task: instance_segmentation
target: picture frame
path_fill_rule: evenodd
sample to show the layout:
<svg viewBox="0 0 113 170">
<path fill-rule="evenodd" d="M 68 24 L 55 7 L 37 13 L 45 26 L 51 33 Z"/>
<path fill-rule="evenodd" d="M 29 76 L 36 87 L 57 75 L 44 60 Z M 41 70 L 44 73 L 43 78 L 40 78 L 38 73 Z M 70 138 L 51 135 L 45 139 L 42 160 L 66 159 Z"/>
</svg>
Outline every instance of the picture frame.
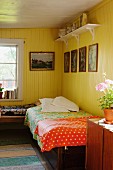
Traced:
<svg viewBox="0 0 113 170">
<path fill-rule="evenodd" d="M 90 45 L 89 46 L 88 59 L 88 72 L 97 72 L 98 68 L 98 43 Z"/>
<path fill-rule="evenodd" d="M 77 72 L 77 48 L 76 50 L 72 50 L 71 53 L 71 72 Z"/>
<path fill-rule="evenodd" d="M 69 72 L 70 68 L 70 52 L 65 52 L 64 55 L 64 70 L 65 74 L 67 72 Z"/>
<path fill-rule="evenodd" d="M 55 55 L 55 52 L 31 52 L 29 53 L 30 57 L 30 70 L 32 71 L 47 70 L 54 70 Z"/>
<path fill-rule="evenodd" d="M 86 72 L 86 46 L 79 48 L 79 72 Z"/>
</svg>

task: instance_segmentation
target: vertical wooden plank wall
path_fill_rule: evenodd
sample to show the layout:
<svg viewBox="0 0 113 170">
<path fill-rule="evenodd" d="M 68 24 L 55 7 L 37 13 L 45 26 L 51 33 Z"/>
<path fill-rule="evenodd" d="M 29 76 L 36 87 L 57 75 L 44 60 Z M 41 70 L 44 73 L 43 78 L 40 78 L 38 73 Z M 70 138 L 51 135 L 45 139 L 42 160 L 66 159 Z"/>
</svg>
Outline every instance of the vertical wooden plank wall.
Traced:
<svg viewBox="0 0 113 170">
<path fill-rule="evenodd" d="M 44 97 L 55 97 L 59 95 L 61 95 L 61 81 L 62 55 L 62 47 L 61 43 L 55 43 L 55 41 L 54 41 L 57 36 L 58 29 L 35 29 L 37 28 L 32 29 L 28 28 L 29 29 L 0 29 L 0 38 L 6 38 L 23 39 L 24 41 L 24 60 L 23 83 L 23 101 L 19 102 L 0 102 L 1 105 L 5 105 L 26 104 L 34 102 L 38 99 Z M 31 52 L 32 51 L 36 52 L 45 51 L 51 51 L 55 52 L 55 70 L 51 71 L 30 71 L 29 66 L 29 52 Z"/>
<path fill-rule="evenodd" d="M 77 68 L 77 73 L 64 73 L 63 71 L 62 86 L 62 94 L 66 97 L 77 103 L 80 107 L 82 109 L 94 114 L 99 114 L 97 115 L 103 116 L 103 111 L 100 109 L 99 104 L 97 99 L 102 95 L 102 94 L 96 91 L 95 88 L 96 85 L 104 80 L 102 75 L 105 71 L 107 75 L 107 78 L 112 79 L 113 79 L 113 11 L 113 0 L 105 0 L 100 4 L 98 5 L 90 11 L 89 10 L 88 17 L 89 23 L 100 24 L 101 26 L 97 28 L 94 29 L 95 33 L 94 42 L 90 33 L 91 32 L 86 32 L 80 35 L 80 41 L 78 45 L 77 42 L 75 38 L 70 39 L 67 48 L 64 43 L 63 52 L 70 51 L 76 49 L 78 49 L 85 46 L 87 47 L 86 58 L 86 72 L 79 72 L 79 64 Z M 94 44 L 97 43 L 99 48 L 98 51 L 98 72 L 88 72 L 88 49 L 89 45 Z M 79 62 L 79 55 L 78 57 L 78 64 Z"/>
</svg>

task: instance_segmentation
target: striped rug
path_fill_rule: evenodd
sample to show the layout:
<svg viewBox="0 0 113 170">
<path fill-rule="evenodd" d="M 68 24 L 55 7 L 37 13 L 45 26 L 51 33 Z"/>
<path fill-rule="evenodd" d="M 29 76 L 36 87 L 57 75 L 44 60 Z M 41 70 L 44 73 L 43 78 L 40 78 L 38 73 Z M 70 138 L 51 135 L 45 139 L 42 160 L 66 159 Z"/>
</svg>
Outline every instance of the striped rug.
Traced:
<svg viewBox="0 0 113 170">
<path fill-rule="evenodd" d="M 45 169 L 40 160 L 36 154 L 36 153 L 31 144 L 21 144 L 17 145 L 10 145 L 0 146 L 0 170 L 45 170 Z"/>
</svg>

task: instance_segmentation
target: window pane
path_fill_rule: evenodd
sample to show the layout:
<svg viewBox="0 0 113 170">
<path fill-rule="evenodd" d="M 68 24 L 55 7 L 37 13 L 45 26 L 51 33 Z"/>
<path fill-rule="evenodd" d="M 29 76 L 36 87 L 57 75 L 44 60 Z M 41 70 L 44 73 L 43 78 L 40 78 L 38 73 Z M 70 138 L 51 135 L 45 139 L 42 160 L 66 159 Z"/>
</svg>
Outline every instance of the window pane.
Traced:
<svg viewBox="0 0 113 170">
<path fill-rule="evenodd" d="M 0 80 L 15 80 L 16 78 L 16 64 L 0 64 Z"/>
<path fill-rule="evenodd" d="M 16 63 L 16 46 L 0 46 L 0 63 Z"/>
<path fill-rule="evenodd" d="M 0 81 L 1 84 L 2 82 L 2 88 L 3 86 L 4 90 L 8 90 L 6 89 L 10 90 L 14 90 L 16 87 L 16 81 L 8 81 L 2 80 L 4 81 Z"/>
<path fill-rule="evenodd" d="M 22 99 L 22 83 L 21 83 L 23 79 L 23 59 L 24 41 L 21 39 L 7 39 L 2 38 L 1 40 L 0 38 L 0 83 L 2 83 L 2 84 L 4 95 L 6 91 L 16 91 L 16 98 L 12 98 L 15 99 Z M 11 98 L 7 97 L 3 99 L 9 99 Z"/>
</svg>

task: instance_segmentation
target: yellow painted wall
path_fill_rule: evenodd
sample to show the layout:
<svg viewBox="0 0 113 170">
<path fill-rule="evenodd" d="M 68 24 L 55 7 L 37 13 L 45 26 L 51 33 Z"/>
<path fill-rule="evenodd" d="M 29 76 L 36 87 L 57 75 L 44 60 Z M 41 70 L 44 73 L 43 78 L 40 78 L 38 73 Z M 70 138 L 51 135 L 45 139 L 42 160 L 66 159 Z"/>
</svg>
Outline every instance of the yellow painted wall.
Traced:
<svg viewBox="0 0 113 170">
<path fill-rule="evenodd" d="M 80 35 L 80 41 L 79 46 L 77 43 L 75 38 L 70 39 L 67 48 L 65 44 L 63 46 L 63 50 L 64 52 L 69 51 L 80 48 L 86 46 L 87 48 L 86 72 L 82 72 L 72 73 L 64 73 L 63 67 L 62 70 L 63 74 L 62 85 L 62 95 L 68 98 L 77 103 L 80 107 L 81 108 L 91 113 L 96 114 L 103 116 L 103 112 L 100 108 L 97 99 L 102 95 L 99 91 L 98 93 L 95 89 L 95 86 L 99 83 L 103 81 L 103 77 L 101 73 L 106 72 L 107 76 L 107 78 L 112 79 L 113 79 L 113 0 L 106 0 L 94 8 L 88 13 L 89 23 L 96 23 L 101 24 L 101 26 L 95 29 L 95 38 L 93 42 L 92 40 L 91 33 L 87 32 Z M 88 72 L 88 46 L 97 43 L 98 43 L 99 47 L 98 56 L 98 72 Z"/>
<path fill-rule="evenodd" d="M 62 59 L 62 47 L 61 43 L 54 43 L 56 42 L 54 41 L 57 36 L 58 29 L 0 29 L 0 38 L 11 38 L 24 39 L 25 42 L 24 47 L 24 63 L 23 82 L 23 101 L 21 102 L 0 102 L 0 105 L 13 105 L 18 104 L 16 105 L 22 104 L 26 104 L 34 102 L 39 98 L 46 97 L 55 97 L 59 95 L 61 95 L 61 79 Z M 51 71 L 30 71 L 29 66 L 29 52 L 37 52 L 40 51 L 51 51 L 55 52 L 55 70 Z"/>
<path fill-rule="evenodd" d="M 103 80 L 102 73 L 106 72 L 108 78 L 113 79 L 113 70 L 112 72 L 113 64 L 113 5 L 113 0 L 104 0 L 101 4 L 97 6 L 89 12 L 88 16 L 89 20 L 89 23 L 98 23 L 102 25 L 95 29 L 95 38 L 92 42 L 92 35 L 88 32 L 84 33 L 80 35 L 80 42 L 78 45 L 75 38 L 71 38 L 68 43 L 67 48 L 64 43 L 54 41 L 57 36 L 57 29 L 0 29 L 0 38 L 20 38 L 25 40 L 24 49 L 24 67 L 23 78 L 24 76 L 23 85 L 23 102 L 0 102 L 1 105 L 6 105 L 25 104 L 33 102 L 42 97 L 54 97 L 60 95 L 62 95 L 77 103 L 80 107 L 80 108 L 85 110 L 91 113 L 95 114 L 104 115 L 99 106 L 97 99 L 102 95 L 94 89 L 96 85 Z M 83 47 L 86 46 L 87 48 L 86 72 L 68 73 L 64 73 L 63 56 L 64 52 L 69 51 Z M 55 71 L 29 71 L 29 51 L 55 51 Z M 98 60 L 98 72 L 88 72 L 88 50 L 88 46 L 95 43 L 99 43 Z"/>
</svg>

